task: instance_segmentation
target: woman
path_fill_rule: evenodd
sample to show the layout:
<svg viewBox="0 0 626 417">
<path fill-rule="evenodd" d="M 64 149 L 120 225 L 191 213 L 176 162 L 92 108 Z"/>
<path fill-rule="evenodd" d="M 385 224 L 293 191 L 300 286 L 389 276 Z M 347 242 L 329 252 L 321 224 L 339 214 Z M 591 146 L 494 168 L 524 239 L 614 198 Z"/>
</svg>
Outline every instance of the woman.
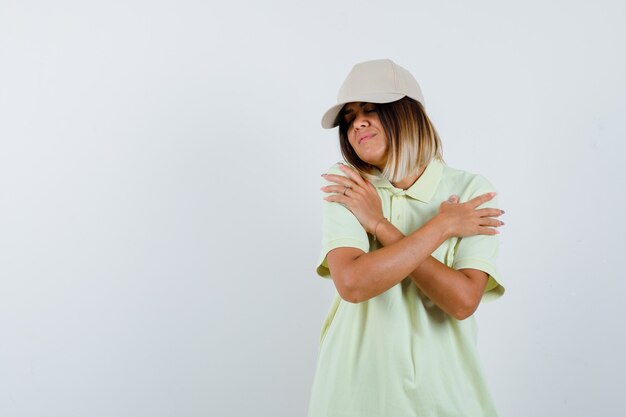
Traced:
<svg viewBox="0 0 626 417">
<path fill-rule="evenodd" d="M 496 416 L 481 370 L 475 346 L 475 323 L 472 315 L 481 300 L 499 297 L 504 291 L 494 265 L 497 248 L 497 229 L 502 223 L 498 218 L 503 212 L 495 207 L 493 187 L 483 177 L 447 167 L 442 163 L 439 137 L 424 110 L 424 100 L 419 86 L 410 73 L 390 60 L 378 60 L 356 64 L 340 89 L 337 103 L 323 117 L 322 124 L 326 129 L 338 126 L 342 153 L 347 163 L 334 165 L 324 177 L 323 246 L 317 269 L 319 276 L 332 278 L 338 293 L 322 329 L 318 362 L 310 403 L 309 417 Z"/>
</svg>

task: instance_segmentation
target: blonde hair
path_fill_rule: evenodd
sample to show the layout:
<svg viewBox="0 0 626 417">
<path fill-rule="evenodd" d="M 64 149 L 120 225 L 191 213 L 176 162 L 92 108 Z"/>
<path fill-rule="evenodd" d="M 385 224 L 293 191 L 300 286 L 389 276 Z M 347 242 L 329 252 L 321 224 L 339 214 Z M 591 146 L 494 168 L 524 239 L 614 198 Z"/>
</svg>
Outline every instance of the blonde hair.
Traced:
<svg viewBox="0 0 626 417">
<path fill-rule="evenodd" d="M 432 123 L 426 114 L 421 103 L 408 97 L 405 97 L 397 101 L 389 103 L 375 103 L 376 110 L 388 140 L 388 159 L 381 174 L 391 182 L 397 182 L 420 170 L 434 159 L 442 159 L 442 147 L 440 139 Z M 342 154 L 346 161 L 356 168 L 365 178 L 371 179 L 377 176 L 378 169 L 360 159 L 348 141 L 347 132 L 350 124 L 345 122 L 342 109 L 338 116 L 340 145 Z"/>
</svg>

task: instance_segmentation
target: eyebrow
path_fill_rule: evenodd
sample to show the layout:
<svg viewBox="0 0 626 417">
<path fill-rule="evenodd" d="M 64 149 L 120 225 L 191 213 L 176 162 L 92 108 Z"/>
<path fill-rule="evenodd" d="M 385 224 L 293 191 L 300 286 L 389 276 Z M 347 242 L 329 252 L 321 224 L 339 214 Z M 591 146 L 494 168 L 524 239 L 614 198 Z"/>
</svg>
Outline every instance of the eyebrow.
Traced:
<svg viewBox="0 0 626 417">
<path fill-rule="evenodd" d="M 353 112 L 352 108 L 348 108 L 343 111 L 344 115 Z M 362 108 L 368 104 L 370 104 L 371 103 L 361 102 L 360 101 L 359 107 Z"/>
</svg>

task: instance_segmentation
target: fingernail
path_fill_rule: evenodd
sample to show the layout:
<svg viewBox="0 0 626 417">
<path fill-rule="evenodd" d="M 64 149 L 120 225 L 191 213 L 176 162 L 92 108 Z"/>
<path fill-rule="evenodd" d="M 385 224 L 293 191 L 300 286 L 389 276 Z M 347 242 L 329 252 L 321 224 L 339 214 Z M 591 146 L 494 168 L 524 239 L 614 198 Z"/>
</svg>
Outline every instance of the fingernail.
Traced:
<svg viewBox="0 0 626 417">
<path fill-rule="evenodd" d="M 501 214 L 505 214 L 505 211 L 503 210 L 501 210 Z"/>
<path fill-rule="evenodd" d="M 328 174 L 324 173 L 320 175 L 322 176 L 320 177 L 324 177 Z"/>
<path fill-rule="evenodd" d="M 505 223 L 501 221 L 501 225 L 505 225 Z"/>
</svg>

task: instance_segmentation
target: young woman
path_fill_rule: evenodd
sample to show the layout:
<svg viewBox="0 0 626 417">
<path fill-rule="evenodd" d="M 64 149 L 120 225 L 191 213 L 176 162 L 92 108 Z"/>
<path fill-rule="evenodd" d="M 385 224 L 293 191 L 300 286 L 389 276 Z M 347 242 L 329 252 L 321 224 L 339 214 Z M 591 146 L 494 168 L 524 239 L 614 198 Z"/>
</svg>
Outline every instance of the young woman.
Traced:
<svg viewBox="0 0 626 417">
<path fill-rule="evenodd" d="M 323 246 L 317 269 L 319 276 L 332 278 L 338 293 L 322 328 L 318 363 L 309 408 L 309 417 L 451 417 L 496 416 L 495 410 L 482 374 L 475 345 L 476 329 L 473 314 L 481 300 L 500 297 L 504 290 L 494 265 L 498 245 L 496 228 L 504 224 L 497 218 L 504 212 L 496 208 L 494 187 L 483 177 L 445 166 L 442 161 L 440 140 L 424 109 L 424 100 L 418 84 L 410 73 L 390 60 L 377 60 L 356 64 L 339 90 L 338 102 L 322 118 L 324 128 L 339 126 L 340 145 L 345 161 L 334 166 L 324 176 Z"/>
</svg>

